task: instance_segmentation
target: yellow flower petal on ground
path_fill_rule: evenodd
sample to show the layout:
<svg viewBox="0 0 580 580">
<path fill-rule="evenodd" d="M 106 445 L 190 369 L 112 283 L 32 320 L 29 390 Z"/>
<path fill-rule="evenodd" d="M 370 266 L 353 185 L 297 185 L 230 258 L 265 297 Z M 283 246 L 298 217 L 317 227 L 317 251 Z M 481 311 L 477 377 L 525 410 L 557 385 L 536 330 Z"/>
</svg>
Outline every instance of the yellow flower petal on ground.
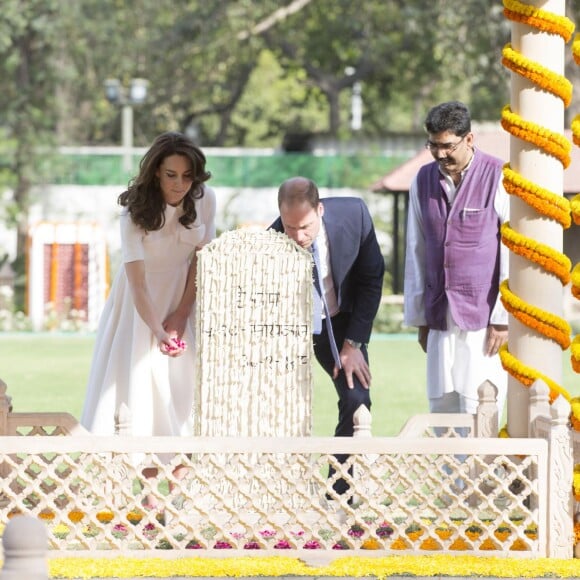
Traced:
<svg viewBox="0 0 580 580">
<path fill-rule="evenodd" d="M 206 558 L 160 559 L 139 559 L 123 558 L 101 559 L 79 558 L 57 558 L 49 561 L 49 570 L 51 578 L 135 578 L 140 577 L 163 578 L 176 576 L 227 577 L 270 576 L 297 576 L 360 577 L 373 576 L 380 580 L 396 575 L 415 576 L 453 576 L 457 577 L 476 576 L 506 578 L 536 578 L 540 577 L 571 578 L 580 577 L 580 563 L 579 559 L 561 560 L 544 558 L 532 559 L 434 554 L 422 556 L 394 556 L 371 558 L 357 556 L 338 559 L 325 567 L 309 567 L 298 559 L 282 557 Z"/>
</svg>

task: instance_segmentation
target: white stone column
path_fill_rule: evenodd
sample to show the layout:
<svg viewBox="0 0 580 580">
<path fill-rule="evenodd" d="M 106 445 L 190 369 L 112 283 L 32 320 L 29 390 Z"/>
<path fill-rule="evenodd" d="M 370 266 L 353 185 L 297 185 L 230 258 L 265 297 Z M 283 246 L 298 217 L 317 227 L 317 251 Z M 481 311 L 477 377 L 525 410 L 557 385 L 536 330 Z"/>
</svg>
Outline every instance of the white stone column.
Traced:
<svg viewBox="0 0 580 580">
<path fill-rule="evenodd" d="M 512 253 L 510 257 L 509 280 L 510 290 L 524 301 L 558 316 L 563 313 L 562 286 L 558 279 L 525 259 Z M 525 120 L 535 123 L 551 131 L 564 134 L 564 104 L 560 98 L 540 89 L 527 79 L 512 72 L 511 87 L 511 110 Z M 525 326 L 510 316 L 509 325 L 509 352 L 523 363 L 536 369 L 556 382 L 561 384 L 562 370 L 561 348 L 558 344 Z M 510 136 L 510 160 L 511 168 L 528 180 L 555 193 L 563 192 L 563 167 L 561 162 L 539 148 L 516 137 Z M 512 26 L 512 47 L 526 57 L 559 74 L 564 74 L 564 58 L 565 42 L 560 36 L 541 32 L 526 25 L 514 22 Z M 563 233 L 561 225 L 542 216 L 516 196 L 511 196 L 510 224 L 513 230 L 561 252 L 563 245 Z M 510 375 L 508 383 L 508 430 L 511 437 L 526 437 L 528 432 L 528 413 L 529 391 L 517 380 Z M 528 4 L 562 16 L 565 12 L 565 0 L 532 0 Z"/>
</svg>

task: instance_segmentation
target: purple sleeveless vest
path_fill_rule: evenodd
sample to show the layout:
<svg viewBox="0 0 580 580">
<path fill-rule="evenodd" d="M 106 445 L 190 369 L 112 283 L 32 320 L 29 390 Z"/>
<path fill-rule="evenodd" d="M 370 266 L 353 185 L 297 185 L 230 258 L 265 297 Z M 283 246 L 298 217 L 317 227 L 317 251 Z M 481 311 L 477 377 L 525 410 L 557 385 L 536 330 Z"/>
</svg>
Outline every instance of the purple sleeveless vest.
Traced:
<svg viewBox="0 0 580 580">
<path fill-rule="evenodd" d="M 494 202 L 503 164 L 501 160 L 476 150 L 473 160 L 458 189 L 453 204 L 449 204 L 437 163 L 433 162 L 420 168 L 417 182 L 421 212 L 424 222 L 426 256 L 425 291 L 424 295 L 426 320 L 428 327 L 446 331 L 447 308 L 450 308 L 453 319 L 462 330 L 477 330 L 487 327 L 497 298 L 499 282 L 500 222 L 494 207 Z"/>
</svg>

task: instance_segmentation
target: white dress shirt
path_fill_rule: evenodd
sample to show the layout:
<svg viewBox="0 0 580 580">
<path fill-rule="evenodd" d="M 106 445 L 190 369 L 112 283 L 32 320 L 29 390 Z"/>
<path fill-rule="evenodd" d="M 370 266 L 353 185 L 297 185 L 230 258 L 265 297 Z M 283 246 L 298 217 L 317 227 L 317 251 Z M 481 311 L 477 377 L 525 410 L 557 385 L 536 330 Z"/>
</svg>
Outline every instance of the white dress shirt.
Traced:
<svg viewBox="0 0 580 580">
<path fill-rule="evenodd" d="M 321 221 L 321 226 L 316 239 L 320 261 L 322 283 L 326 301 L 331 317 L 335 315 L 339 312 L 338 302 L 334 286 L 330 262 L 328 238 L 322 220 Z"/>
</svg>

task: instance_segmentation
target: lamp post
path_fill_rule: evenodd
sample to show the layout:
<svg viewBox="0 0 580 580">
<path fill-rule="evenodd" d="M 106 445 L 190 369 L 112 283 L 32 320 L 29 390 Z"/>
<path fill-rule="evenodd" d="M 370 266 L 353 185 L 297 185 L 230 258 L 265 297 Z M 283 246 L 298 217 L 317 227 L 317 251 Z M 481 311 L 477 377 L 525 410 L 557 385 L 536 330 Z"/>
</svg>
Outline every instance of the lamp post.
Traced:
<svg viewBox="0 0 580 580">
<path fill-rule="evenodd" d="M 123 86 L 120 80 L 116 79 L 108 79 L 104 81 L 105 95 L 110 103 L 121 106 L 123 162 L 123 170 L 126 172 L 132 172 L 133 126 L 133 106 L 145 103 L 147 96 L 148 80 L 141 78 L 132 78 L 128 87 Z"/>
<path fill-rule="evenodd" d="M 363 102 L 362 101 L 362 86 L 360 81 L 356 80 L 352 84 L 351 105 L 351 130 L 355 131 L 359 131 L 362 127 Z M 347 76 L 352 76 L 356 74 L 356 68 L 349 66 L 344 71 Z"/>
<path fill-rule="evenodd" d="M 355 81 L 352 88 L 351 107 L 351 129 L 358 132 L 362 127 L 362 113 L 363 109 L 362 102 L 362 86 L 360 81 Z"/>
</svg>

